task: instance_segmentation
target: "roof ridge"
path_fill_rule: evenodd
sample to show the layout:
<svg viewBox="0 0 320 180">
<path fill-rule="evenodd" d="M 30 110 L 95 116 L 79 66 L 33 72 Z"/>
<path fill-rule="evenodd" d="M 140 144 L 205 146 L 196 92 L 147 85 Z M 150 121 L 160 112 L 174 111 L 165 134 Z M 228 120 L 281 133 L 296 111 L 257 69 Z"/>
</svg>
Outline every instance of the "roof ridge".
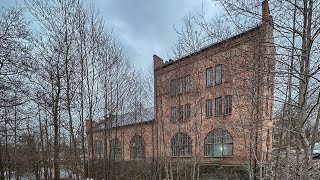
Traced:
<svg viewBox="0 0 320 180">
<path fill-rule="evenodd" d="M 194 52 L 191 53 L 183 56 L 177 59 L 172 61 L 168 61 L 165 65 L 170 65 L 175 63 L 181 60 L 193 55 L 210 48 L 224 43 L 227 42 L 232 39 L 240 37 L 255 30 L 259 29 L 262 25 L 261 23 L 260 23 L 255 26 L 245 31 L 239 33 L 227 38 L 220 41 L 215 42 L 207 45 Z"/>
</svg>

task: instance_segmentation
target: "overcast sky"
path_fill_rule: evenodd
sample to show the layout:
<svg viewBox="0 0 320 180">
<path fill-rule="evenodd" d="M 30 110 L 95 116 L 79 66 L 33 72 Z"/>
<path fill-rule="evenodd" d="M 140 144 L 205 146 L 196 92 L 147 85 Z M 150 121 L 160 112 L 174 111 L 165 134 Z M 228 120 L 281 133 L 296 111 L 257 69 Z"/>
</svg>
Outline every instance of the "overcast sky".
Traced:
<svg viewBox="0 0 320 180">
<path fill-rule="evenodd" d="M 116 36 L 123 46 L 127 57 L 133 62 L 136 67 L 146 73 L 152 66 L 152 56 L 156 54 L 165 60 L 172 58 L 172 48 L 176 40 L 176 34 L 173 28 L 173 25 L 178 28 L 181 26 L 183 17 L 188 13 L 195 13 L 199 12 L 203 9 L 208 16 L 211 17 L 218 12 L 218 9 L 214 2 L 210 0 L 83 0 L 86 2 L 93 3 L 96 9 L 98 9 L 105 20 L 109 29 L 112 29 Z M 9 6 L 24 2 L 22 0 L 0 0 L 2 6 Z"/>
</svg>

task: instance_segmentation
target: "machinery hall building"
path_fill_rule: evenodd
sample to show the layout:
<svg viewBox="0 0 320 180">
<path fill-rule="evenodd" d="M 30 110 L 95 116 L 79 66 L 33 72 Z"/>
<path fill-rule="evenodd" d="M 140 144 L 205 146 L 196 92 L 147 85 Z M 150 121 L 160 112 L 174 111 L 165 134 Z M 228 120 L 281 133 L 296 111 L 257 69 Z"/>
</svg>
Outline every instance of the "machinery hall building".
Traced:
<svg viewBox="0 0 320 180">
<path fill-rule="evenodd" d="M 179 159 L 188 160 L 195 160 L 202 163 L 229 163 L 233 164 L 242 163 L 252 156 L 261 162 L 269 160 L 272 144 L 272 115 L 275 59 L 274 54 L 272 19 L 269 13 L 268 4 L 265 0 L 262 5 L 262 19 L 260 24 L 253 28 L 217 43 L 208 46 L 198 51 L 176 60 L 165 61 L 156 55 L 153 56 L 154 68 L 154 108 L 144 109 L 138 113 L 130 113 L 108 118 L 108 127 L 104 121 L 94 123 L 92 132 L 87 129 L 88 133 L 93 132 L 94 152 L 88 151 L 89 155 L 102 158 L 106 155 L 116 161 L 124 161 L 144 159 L 149 160 L 160 158 L 175 162 Z M 107 134 L 109 140 L 104 140 Z"/>
</svg>

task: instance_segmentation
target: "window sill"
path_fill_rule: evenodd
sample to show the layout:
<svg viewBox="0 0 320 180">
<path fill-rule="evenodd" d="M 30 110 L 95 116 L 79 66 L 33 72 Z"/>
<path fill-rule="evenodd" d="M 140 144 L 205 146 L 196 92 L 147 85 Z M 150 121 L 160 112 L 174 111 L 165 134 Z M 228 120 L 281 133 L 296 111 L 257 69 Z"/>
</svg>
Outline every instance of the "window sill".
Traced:
<svg viewBox="0 0 320 180">
<path fill-rule="evenodd" d="M 222 117 L 222 115 L 214 115 L 214 117 Z"/>
<path fill-rule="evenodd" d="M 213 86 L 211 85 L 206 85 L 206 88 L 211 88 Z"/>
<path fill-rule="evenodd" d="M 233 155 L 227 155 L 225 156 L 204 156 L 204 158 L 233 158 Z"/>
<path fill-rule="evenodd" d="M 229 114 L 224 114 L 224 116 L 229 116 L 233 114 L 231 113 L 227 113 Z"/>
<path fill-rule="evenodd" d="M 111 159 L 111 161 L 116 162 L 120 162 L 124 160 L 121 159 L 116 159 L 118 160 Z"/>
<path fill-rule="evenodd" d="M 136 158 L 134 159 L 130 159 L 130 161 L 143 161 L 147 158 Z"/>
<path fill-rule="evenodd" d="M 190 155 L 186 156 L 170 156 L 173 158 L 192 158 L 192 156 Z"/>
<path fill-rule="evenodd" d="M 182 123 L 190 122 L 190 118 L 186 118 L 188 119 L 181 120 L 177 121 L 181 124 Z"/>
<path fill-rule="evenodd" d="M 169 122 L 172 124 L 181 124 L 190 122 L 190 119 L 186 119 L 188 120 L 178 121 L 173 121 L 175 122 L 171 121 Z"/>
<path fill-rule="evenodd" d="M 208 119 L 214 117 L 212 116 L 207 116 L 204 118 Z"/>
</svg>

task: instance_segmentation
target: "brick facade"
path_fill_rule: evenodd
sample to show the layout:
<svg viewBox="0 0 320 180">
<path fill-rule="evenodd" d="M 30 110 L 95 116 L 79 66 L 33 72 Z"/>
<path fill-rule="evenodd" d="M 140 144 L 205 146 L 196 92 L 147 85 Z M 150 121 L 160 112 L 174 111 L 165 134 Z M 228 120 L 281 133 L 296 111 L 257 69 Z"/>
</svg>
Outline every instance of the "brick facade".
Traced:
<svg viewBox="0 0 320 180">
<path fill-rule="evenodd" d="M 265 0 L 262 6 L 262 23 L 254 28 L 225 40 L 211 45 L 177 60 L 164 61 L 156 55 L 153 56 L 154 66 L 154 118 L 146 122 L 136 123 L 118 127 L 109 128 L 109 140 L 117 137 L 122 143 L 122 160 L 130 160 L 130 142 L 136 134 L 143 138 L 145 146 L 145 155 L 147 159 L 158 158 L 176 160 L 177 156 L 173 156 L 172 139 L 176 134 L 180 132 L 189 136 L 191 140 L 191 154 L 183 155 L 182 159 L 192 159 L 204 163 L 224 162 L 229 163 L 242 163 L 249 157 L 256 156 L 258 160 L 264 161 L 269 159 L 272 145 L 271 138 L 273 96 L 274 66 L 275 60 L 273 55 L 274 51 L 272 29 L 272 20 L 269 14 L 268 5 Z M 207 135 L 214 130 L 223 130 L 228 133 L 232 139 L 232 149 L 230 154 L 230 146 L 215 146 L 224 149 L 222 155 L 205 156 L 205 143 Z M 94 132 L 94 141 L 104 139 L 104 131 L 96 128 Z M 215 73 L 219 70 L 217 66 L 221 67 L 222 82 L 216 84 Z M 212 68 L 212 85 L 207 86 L 207 72 L 208 68 Z M 211 98 L 212 104 L 212 116 L 207 117 L 207 103 Z M 221 115 L 215 115 L 216 110 L 215 103 L 217 98 L 222 98 L 217 101 L 221 108 Z M 183 106 L 183 118 L 179 120 L 179 106 Z M 190 105 L 190 117 L 186 119 L 186 106 Z M 176 92 L 172 94 L 172 86 L 174 80 L 176 84 Z M 172 108 L 175 108 L 175 122 L 172 118 Z M 182 85 L 182 94 L 180 91 L 178 83 L 181 79 Z M 226 98 L 231 98 L 232 106 L 226 102 Z M 105 150 L 110 146 L 110 142 L 106 141 Z M 211 152 L 215 153 L 220 149 L 215 149 Z"/>
</svg>

